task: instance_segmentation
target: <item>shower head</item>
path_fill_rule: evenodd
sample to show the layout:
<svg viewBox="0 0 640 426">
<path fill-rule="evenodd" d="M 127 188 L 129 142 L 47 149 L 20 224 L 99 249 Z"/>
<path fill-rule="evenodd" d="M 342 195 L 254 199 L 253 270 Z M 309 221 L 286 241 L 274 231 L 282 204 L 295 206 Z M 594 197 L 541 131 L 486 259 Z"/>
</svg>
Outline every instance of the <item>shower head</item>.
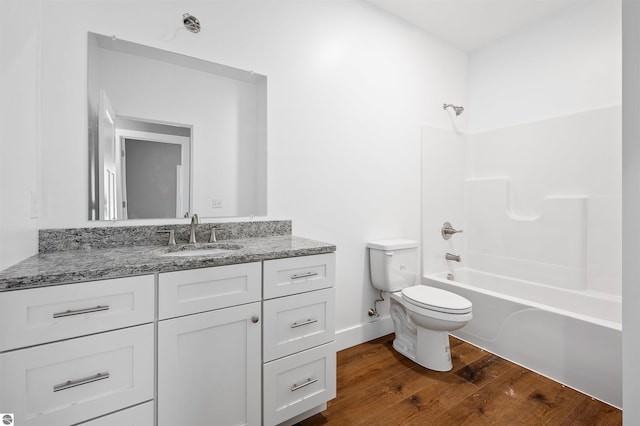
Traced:
<svg viewBox="0 0 640 426">
<path fill-rule="evenodd" d="M 194 16 L 189 13 L 184 13 L 183 16 L 183 21 L 185 28 L 189 31 L 193 33 L 197 33 L 201 31 L 201 26 L 199 20 Z"/>
<path fill-rule="evenodd" d="M 452 104 L 443 104 L 443 109 L 445 109 L 445 111 L 448 107 L 452 107 L 457 117 L 463 113 L 464 109 L 462 106 L 456 106 Z"/>
</svg>

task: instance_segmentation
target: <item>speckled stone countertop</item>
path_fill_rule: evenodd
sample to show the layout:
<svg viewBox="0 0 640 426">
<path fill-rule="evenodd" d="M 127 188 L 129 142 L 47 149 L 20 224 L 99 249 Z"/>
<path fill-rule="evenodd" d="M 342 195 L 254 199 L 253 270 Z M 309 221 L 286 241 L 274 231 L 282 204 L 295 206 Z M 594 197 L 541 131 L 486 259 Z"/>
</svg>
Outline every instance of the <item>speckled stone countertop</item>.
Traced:
<svg viewBox="0 0 640 426">
<path fill-rule="evenodd" d="M 182 270 L 300 256 L 335 252 L 335 245 L 288 235 L 278 235 L 257 238 L 227 239 L 218 243 L 221 248 L 229 247 L 234 248 L 221 254 L 178 257 L 166 256 L 167 252 L 175 249 L 158 245 L 61 251 L 41 253 L 25 260 L 0 272 L 0 292 L 78 282 Z M 197 246 L 212 246 L 205 243 Z"/>
</svg>

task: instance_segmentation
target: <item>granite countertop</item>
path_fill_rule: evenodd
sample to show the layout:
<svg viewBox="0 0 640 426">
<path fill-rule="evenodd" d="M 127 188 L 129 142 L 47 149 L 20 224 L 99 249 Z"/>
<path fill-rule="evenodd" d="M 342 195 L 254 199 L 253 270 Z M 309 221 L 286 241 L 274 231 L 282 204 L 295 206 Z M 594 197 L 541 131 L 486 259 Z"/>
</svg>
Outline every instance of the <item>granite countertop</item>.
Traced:
<svg viewBox="0 0 640 426">
<path fill-rule="evenodd" d="M 166 256 L 167 251 L 174 250 L 167 246 L 138 246 L 114 248 L 61 251 L 38 254 L 0 272 L 0 292 L 78 282 L 182 270 L 242 263 L 282 258 L 335 252 L 335 245 L 289 235 L 280 235 L 267 237 L 223 240 L 219 244 L 222 248 L 235 245 L 241 247 L 221 254 L 196 256 Z M 210 246 L 205 243 L 197 246 Z"/>
</svg>

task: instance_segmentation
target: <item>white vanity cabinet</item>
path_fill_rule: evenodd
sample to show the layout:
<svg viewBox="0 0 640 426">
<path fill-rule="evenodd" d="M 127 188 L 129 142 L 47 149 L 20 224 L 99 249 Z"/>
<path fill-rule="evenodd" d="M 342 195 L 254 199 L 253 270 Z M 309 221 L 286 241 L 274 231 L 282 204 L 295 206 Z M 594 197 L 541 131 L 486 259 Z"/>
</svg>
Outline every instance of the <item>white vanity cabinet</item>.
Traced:
<svg viewBox="0 0 640 426">
<path fill-rule="evenodd" d="M 257 262 L 159 274 L 158 367 L 158 426 L 191 425 L 261 425 L 261 419 L 261 302 L 261 263 Z"/>
<path fill-rule="evenodd" d="M 326 402 L 335 397 L 336 377 L 334 332 L 334 305 L 335 253 L 327 253 L 120 278 L 0 292 L 0 411 L 15 414 L 15 425 L 46 426 L 88 425 L 165 426 L 291 425 L 326 408 Z"/>
<path fill-rule="evenodd" d="M 150 275 L 0 293 L 0 321 L 12 327 L 2 327 L 0 359 L 0 401 L 3 411 L 15 413 L 16 425 L 68 425 L 82 422 L 153 400 L 154 392 L 154 277 Z M 140 422 L 153 423 L 153 412 L 147 409 Z"/>
<path fill-rule="evenodd" d="M 335 253 L 324 254 L 264 261 L 263 271 L 264 310 L 263 335 L 263 425 L 270 426 L 281 424 L 292 424 L 324 409 L 327 401 L 334 398 L 336 393 L 336 360 L 334 318 Z"/>
</svg>

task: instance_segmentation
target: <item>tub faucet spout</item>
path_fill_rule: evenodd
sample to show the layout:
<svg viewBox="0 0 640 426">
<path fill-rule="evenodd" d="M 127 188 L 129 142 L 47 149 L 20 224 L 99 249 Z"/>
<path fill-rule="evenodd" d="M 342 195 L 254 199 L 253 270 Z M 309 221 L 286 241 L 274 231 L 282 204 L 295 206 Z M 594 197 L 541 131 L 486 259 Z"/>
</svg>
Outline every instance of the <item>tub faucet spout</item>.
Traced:
<svg viewBox="0 0 640 426">
<path fill-rule="evenodd" d="M 461 257 L 462 256 L 449 253 L 446 253 L 445 258 L 449 261 L 454 261 L 459 262 L 461 261 Z"/>
</svg>

